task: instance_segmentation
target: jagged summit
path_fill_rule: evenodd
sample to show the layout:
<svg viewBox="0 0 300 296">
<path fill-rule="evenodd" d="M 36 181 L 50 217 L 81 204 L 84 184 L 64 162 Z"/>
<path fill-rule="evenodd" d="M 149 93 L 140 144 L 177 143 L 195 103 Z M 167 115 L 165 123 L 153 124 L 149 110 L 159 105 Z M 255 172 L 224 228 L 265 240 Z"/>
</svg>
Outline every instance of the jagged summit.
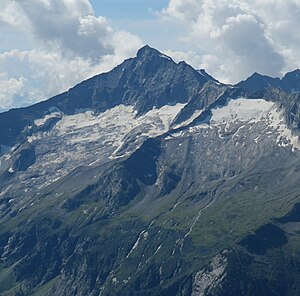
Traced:
<svg viewBox="0 0 300 296">
<path fill-rule="evenodd" d="M 148 45 L 146 45 L 142 47 L 138 50 L 137 55 L 137 57 L 140 57 L 151 54 L 155 54 L 159 55 L 160 53 L 159 51 L 154 48 L 153 48 Z"/>
<path fill-rule="evenodd" d="M 150 60 L 154 58 L 161 58 L 174 62 L 171 57 L 168 56 L 162 53 L 156 49 L 149 46 L 150 45 L 146 45 L 144 46 L 138 50 L 137 54 L 137 58 L 142 59 L 146 59 Z"/>
<path fill-rule="evenodd" d="M 147 58 L 155 56 L 160 56 L 163 54 L 157 50 L 158 49 L 153 48 L 148 45 L 144 45 L 146 46 L 141 47 L 138 51 L 136 56 L 139 58 Z"/>
</svg>

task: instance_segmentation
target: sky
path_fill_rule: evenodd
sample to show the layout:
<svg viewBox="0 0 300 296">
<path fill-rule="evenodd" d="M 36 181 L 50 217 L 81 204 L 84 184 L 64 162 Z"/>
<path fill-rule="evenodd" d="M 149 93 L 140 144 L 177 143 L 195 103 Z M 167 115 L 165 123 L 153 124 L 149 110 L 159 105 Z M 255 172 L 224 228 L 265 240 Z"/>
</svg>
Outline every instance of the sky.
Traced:
<svg viewBox="0 0 300 296">
<path fill-rule="evenodd" d="M 210 74 L 222 82 L 233 84 L 245 79 L 255 72 L 279 78 L 286 73 L 300 67 L 300 0 L 123 0 L 0 0 L 0 110 L 24 106 L 46 99 L 68 89 L 81 81 L 100 73 L 108 71 L 129 57 L 134 57 L 139 48 L 147 44 L 172 57 L 177 62 L 183 59 L 197 69 L 203 68 Z"/>
</svg>

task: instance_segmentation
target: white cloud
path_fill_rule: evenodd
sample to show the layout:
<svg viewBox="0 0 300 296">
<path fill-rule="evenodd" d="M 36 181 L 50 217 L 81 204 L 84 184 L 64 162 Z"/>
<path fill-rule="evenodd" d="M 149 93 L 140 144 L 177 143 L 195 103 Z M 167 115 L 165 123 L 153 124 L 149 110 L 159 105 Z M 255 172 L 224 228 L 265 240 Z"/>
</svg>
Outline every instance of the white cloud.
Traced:
<svg viewBox="0 0 300 296">
<path fill-rule="evenodd" d="M 95 17 L 92 13 L 92 8 L 88 1 L 78 0 L 53 0 L 48 2 L 44 2 L 39 0 L 32 0 L 30 1 L 20 1 L 19 5 L 30 22 L 30 30 L 41 44 L 46 44 L 51 47 L 55 46 L 65 53 L 83 56 L 96 59 L 101 55 L 110 53 L 113 50 L 109 44 L 111 36 L 114 32 L 107 20 L 103 17 Z"/>
<path fill-rule="evenodd" d="M 300 54 L 298 49 L 300 44 L 300 37 L 298 30 L 300 23 L 300 2 L 296 0 L 224 0 L 217 1 L 210 0 L 170 0 L 168 7 L 161 12 L 160 17 L 166 24 L 180 25 L 186 29 L 178 39 L 184 52 L 195 52 L 192 56 L 188 54 L 188 60 L 193 66 L 205 68 L 217 78 L 225 82 L 236 82 L 247 77 L 256 71 L 269 75 L 277 76 L 288 70 L 299 67 Z"/>
<path fill-rule="evenodd" d="M 10 98 L 6 99 L 6 107 L 10 107 L 8 103 L 11 102 L 11 106 L 19 106 L 24 105 L 45 99 L 52 95 L 56 94 L 62 91 L 80 81 L 85 77 L 89 76 L 95 66 L 90 61 L 80 57 L 75 57 L 71 59 L 68 59 L 59 52 L 38 50 L 25 51 L 13 50 L 0 55 L 0 69 L 2 69 L 6 72 L 7 81 L 26 81 L 23 85 L 23 89 L 21 93 L 15 92 L 17 91 L 12 92 L 9 90 L 10 84 L 4 84 L 1 93 L 2 94 L 0 102 L 4 100 L 3 94 L 10 92 Z"/>
<path fill-rule="evenodd" d="M 30 44 L 23 48 L 21 43 L 18 49 L 7 49 L 0 53 L 0 72 L 5 73 L 5 78 L 2 74 L 1 82 L 0 109 L 26 105 L 49 97 L 65 90 L 77 83 L 100 72 L 109 70 L 116 65 L 135 53 L 142 43 L 139 37 L 124 31 L 116 30 L 105 17 L 95 16 L 91 5 L 88 0 L 33 0 L 19 1 L 3 0 L 3 8 L 0 12 L 0 36 L 9 31 L 14 32 L 20 41 L 25 33 Z"/>
<path fill-rule="evenodd" d="M 0 90 L 1 88 L 0 97 L 0 110 L 4 110 L 13 105 L 15 102 L 14 100 L 24 92 L 25 88 L 26 79 L 23 77 L 18 78 L 20 79 L 11 78 L 7 78 L 7 77 L 5 73 L 0 73 Z"/>
</svg>

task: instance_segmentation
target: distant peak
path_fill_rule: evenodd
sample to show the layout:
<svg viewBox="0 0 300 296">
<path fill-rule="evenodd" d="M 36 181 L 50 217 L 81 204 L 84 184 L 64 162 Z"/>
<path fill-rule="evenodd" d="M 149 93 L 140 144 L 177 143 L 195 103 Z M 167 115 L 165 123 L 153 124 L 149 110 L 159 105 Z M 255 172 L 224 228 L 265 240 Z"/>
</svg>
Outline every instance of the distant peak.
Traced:
<svg viewBox="0 0 300 296">
<path fill-rule="evenodd" d="M 145 45 L 145 46 L 139 49 L 137 53 L 137 57 L 140 57 L 152 55 L 160 55 L 161 53 L 157 50 L 153 48 L 152 49 L 149 45 Z"/>
<path fill-rule="evenodd" d="M 288 73 L 296 73 L 294 74 L 299 73 L 300 73 L 300 69 L 295 69 L 295 70 Z"/>
<path fill-rule="evenodd" d="M 296 70 L 289 72 L 285 74 L 284 78 L 295 76 L 296 78 L 300 78 L 300 69 L 296 69 Z"/>
<path fill-rule="evenodd" d="M 266 81 L 277 81 L 281 79 L 277 77 L 275 77 L 277 78 L 266 75 L 261 74 L 257 72 L 254 72 L 251 76 L 246 79 L 245 81 L 253 80 Z"/>
<path fill-rule="evenodd" d="M 137 53 L 137 58 L 141 58 L 141 59 L 145 58 L 148 59 L 154 57 L 158 57 L 170 60 L 171 61 L 173 61 L 170 57 L 153 48 L 148 45 L 145 45 L 145 46 L 139 49 Z"/>
<path fill-rule="evenodd" d="M 255 72 L 247 79 L 255 77 L 263 77 L 266 75 L 263 75 L 257 72 Z"/>
</svg>

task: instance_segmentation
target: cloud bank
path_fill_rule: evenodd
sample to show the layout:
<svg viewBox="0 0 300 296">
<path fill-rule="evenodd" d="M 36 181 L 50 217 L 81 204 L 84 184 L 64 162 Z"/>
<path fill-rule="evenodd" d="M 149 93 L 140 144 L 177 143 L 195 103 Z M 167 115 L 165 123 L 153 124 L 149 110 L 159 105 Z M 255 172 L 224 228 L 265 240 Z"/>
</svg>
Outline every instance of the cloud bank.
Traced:
<svg viewBox="0 0 300 296">
<path fill-rule="evenodd" d="M 173 52 L 171 48 L 168 53 L 176 59 L 186 58 L 193 66 L 205 68 L 220 80 L 233 83 L 245 78 L 255 72 L 275 76 L 279 76 L 285 71 L 299 67 L 300 53 L 298 49 L 300 44 L 300 37 L 298 30 L 300 23 L 300 0 L 222 0 L 218 1 L 208 0 L 170 0 L 168 7 L 161 11 L 160 18 L 166 24 L 185 28 L 177 40 L 188 50 Z"/>
<path fill-rule="evenodd" d="M 0 14 L 0 36 L 8 32 L 16 35 L 16 39 L 20 42 L 17 49 L 6 49 L 0 55 L 0 110 L 33 103 L 49 97 L 67 89 L 82 80 L 99 73 L 110 69 L 124 59 L 135 54 L 136 50 L 143 44 L 140 38 L 126 31 L 115 30 L 104 16 L 95 17 L 92 7 L 88 0 L 31 0 L 19 1 L 3 0 L 3 8 Z M 26 42 L 21 36 L 26 36 Z"/>
</svg>

